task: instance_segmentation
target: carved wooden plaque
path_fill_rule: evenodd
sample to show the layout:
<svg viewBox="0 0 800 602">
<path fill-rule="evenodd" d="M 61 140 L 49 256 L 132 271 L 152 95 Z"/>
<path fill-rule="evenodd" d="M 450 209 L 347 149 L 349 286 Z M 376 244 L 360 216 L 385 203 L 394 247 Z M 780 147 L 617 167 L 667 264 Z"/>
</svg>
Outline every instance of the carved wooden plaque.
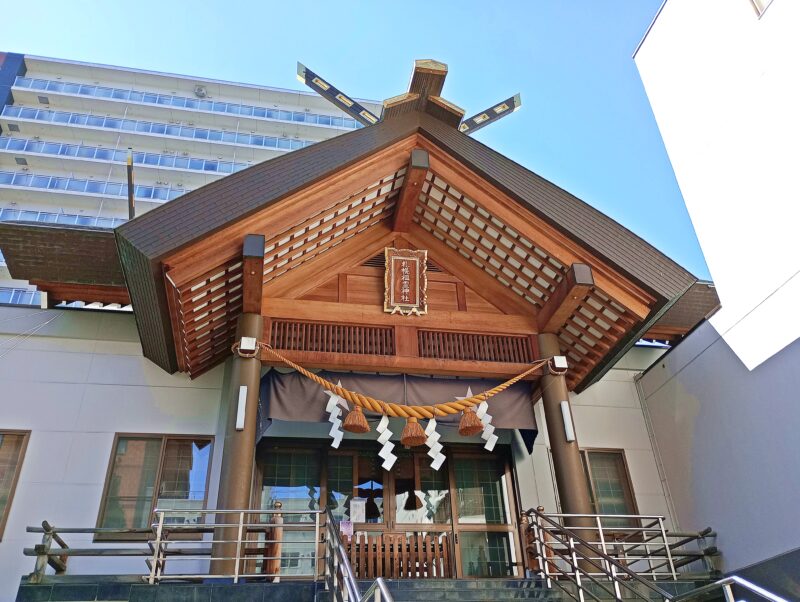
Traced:
<svg viewBox="0 0 800 602">
<path fill-rule="evenodd" d="M 427 286 L 427 250 L 420 250 L 385 248 L 385 292 L 384 311 L 390 313 L 400 313 L 404 315 L 421 315 L 427 313 L 427 300 L 426 296 Z"/>
</svg>

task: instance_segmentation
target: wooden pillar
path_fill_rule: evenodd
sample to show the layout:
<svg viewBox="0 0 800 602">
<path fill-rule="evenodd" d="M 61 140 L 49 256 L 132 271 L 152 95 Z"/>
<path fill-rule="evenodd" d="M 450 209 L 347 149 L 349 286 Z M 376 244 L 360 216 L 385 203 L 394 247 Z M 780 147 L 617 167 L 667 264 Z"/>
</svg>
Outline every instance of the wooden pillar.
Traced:
<svg viewBox="0 0 800 602">
<path fill-rule="evenodd" d="M 254 464 L 258 406 L 261 371 L 261 360 L 257 357 L 247 358 L 234 353 L 230 384 L 226 394 L 229 402 L 217 506 L 217 510 L 241 510 L 250 508 Z M 246 235 L 243 248 L 243 313 L 239 318 L 235 339 L 240 342 L 244 336 L 260 341 L 263 336 L 263 318 L 261 314 L 261 304 L 263 289 L 263 263 L 265 238 L 259 235 Z M 235 560 L 212 560 L 211 574 L 234 574 Z M 236 557 L 236 543 L 213 544 L 212 553 L 213 557 Z M 215 539 L 236 540 L 238 533 L 238 527 L 226 527 L 215 530 Z M 217 519 L 217 523 L 233 523 L 238 521 L 239 514 L 220 514 Z M 249 517 L 245 515 L 245 522 L 251 522 Z"/>
<path fill-rule="evenodd" d="M 545 374 L 541 381 L 543 406 L 554 467 L 557 488 L 562 512 L 569 514 L 592 514 L 592 509 L 590 493 L 586 475 L 581 461 L 579 444 L 576 436 L 574 441 L 567 441 L 561 404 L 563 400 L 569 404 L 568 388 L 564 374 Z M 538 334 L 540 353 L 543 358 L 561 355 L 557 335 L 549 333 Z M 573 526 L 591 526 L 592 522 L 575 520 L 564 523 Z M 585 531 L 586 539 L 591 535 Z M 573 416 L 570 408 L 569 417 Z"/>
</svg>

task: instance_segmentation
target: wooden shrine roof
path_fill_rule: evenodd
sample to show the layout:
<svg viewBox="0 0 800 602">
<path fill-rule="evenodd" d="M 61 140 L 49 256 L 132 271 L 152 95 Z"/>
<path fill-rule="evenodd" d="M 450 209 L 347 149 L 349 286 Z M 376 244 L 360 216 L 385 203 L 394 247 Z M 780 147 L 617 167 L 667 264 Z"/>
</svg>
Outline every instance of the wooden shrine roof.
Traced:
<svg viewBox="0 0 800 602">
<path fill-rule="evenodd" d="M 672 305 L 646 333 L 644 338 L 649 338 L 674 342 L 682 338 L 700 322 L 715 312 L 720 306 L 720 301 L 713 283 L 708 281 L 699 281 L 694 283 L 686 293 Z"/>
<path fill-rule="evenodd" d="M 415 110 L 249 168 L 187 194 L 116 229 L 119 252 L 135 310 L 145 355 L 168 371 L 185 370 L 194 375 L 222 360 L 228 354 L 236 317 L 241 311 L 241 239 L 248 233 L 267 235 L 264 282 L 270 296 L 285 297 L 293 279 L 284 275 L 302 265 L 319 265 L 314 260 L 334 247 L 352 263 L 367 246 L 392 245 L 391 219 L 400 196 L 412 148 L 425 149 L 431 156 L 431 168 L 422 175 L 422 189 L 403 241 L 419 248 L 436 249 L 459 269 L 504 285 L 493 298 L 504 313 L 536 315 L 557 290 L 571 263 L 589 263 L 600 279 L 558 333 L 573 363 L 580 364 L 579 378 L 571 386 L 586 386 L 632 343 L 661 312 L 683 294 L 696 278 L 637 236 L 577 198 L 428 113 Z M 323 245 L 318 242 L 334 221 L 337 227 Z M 533 224 L 532 228 L 517 227 L 516 219 Z M 360 236 L 361 245 L 347 244 L 352 236 Z M 294 204 L 294 212 L 281 208 L 283 201 Z M 205 295 L 217 300 L 198 302 Z M 208 346 L 201 353 L 200 339 Z M 618 278 L 619 288 L 609 288 Z"/>
<path fill-rule="evenodd" d="M 243 239 L 248 233 L 265 236 L 262 312 L 266 320 L 264 340 L 309 367 L 504 377 L 521 372 L 537 355 L 536 332 L 554 332 L 570 362 L 569 386 L 579 390 L 590 384 L 653 325 L 680 312 L 669 309 L 697 279 L 636 235 L 564 190 L 457 130 L 457 123 L 427 106 L 423 110 L 402 108 L 383 121 L 257 165 L 195 190 L 123 225 L 114 231 L 37 224 L 0 224 L 0 243 L 13 277 L 31 280 L 60 300 L 132 302 L 145 356 L 169 372 L 180 370 L 195 376 L 227 358 L 243 303 Z M 382 307 L 382 249 L 387 246 L 428 249 L 430 314 L 411 318 L 385 314 Z M 418 85 L 437 90 L 439 74 L 423 72 Z"/>
</svg>

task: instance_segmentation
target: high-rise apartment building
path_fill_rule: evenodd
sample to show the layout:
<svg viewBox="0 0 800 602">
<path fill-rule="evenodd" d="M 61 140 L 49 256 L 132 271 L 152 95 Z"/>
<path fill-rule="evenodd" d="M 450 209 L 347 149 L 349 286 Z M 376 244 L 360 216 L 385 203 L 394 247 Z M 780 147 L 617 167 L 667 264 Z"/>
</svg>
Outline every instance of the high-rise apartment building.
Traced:
<svg viewBox="0 0 800 602">
<path fill-rule="evenodd" d="M 363 126 L 312 92 L 284 89 L 10 53 L 0 53 L 0 221 L 29 221 L 113 228 L 128 219 L 126 161 L 131 150 L 135 176 L 135 203 L 137 216 L 196 188 L 247 167 Z M 12 282 L 0 254 L 0 303 L 39 303 L 38 297 L 25 282 Z M 367 108 L 380 115 L 381 103 L 360 101 Z"/>
</svg>

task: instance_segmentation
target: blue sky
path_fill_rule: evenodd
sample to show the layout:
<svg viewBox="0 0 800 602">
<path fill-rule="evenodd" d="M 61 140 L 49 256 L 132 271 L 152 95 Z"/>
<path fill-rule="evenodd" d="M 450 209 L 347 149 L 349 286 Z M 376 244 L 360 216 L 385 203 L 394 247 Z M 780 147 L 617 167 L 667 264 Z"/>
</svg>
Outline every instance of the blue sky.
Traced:
<svg viewBox="0 0 800 602">
<path fill-rule="evenodd" d="M 710 277 L 631 55 L 662 0 L 531 0 L 496 4 L 470 1 L 335 2 L 207 1 L 31 1 L 6 4 L 2 50 L 290 88 L 301 86 L 294 77 L 298 59 L 353 96 L 381 100 L 406 91 L 414 58 L 433 58 L 447 63 L 450 69 L 443 96 L 472 114 L 519 91 L 522 95 L 523 109 L 477 133 L 476 138 L 598 208 L 641 236 L 699 277 Z"/>
</svg>

